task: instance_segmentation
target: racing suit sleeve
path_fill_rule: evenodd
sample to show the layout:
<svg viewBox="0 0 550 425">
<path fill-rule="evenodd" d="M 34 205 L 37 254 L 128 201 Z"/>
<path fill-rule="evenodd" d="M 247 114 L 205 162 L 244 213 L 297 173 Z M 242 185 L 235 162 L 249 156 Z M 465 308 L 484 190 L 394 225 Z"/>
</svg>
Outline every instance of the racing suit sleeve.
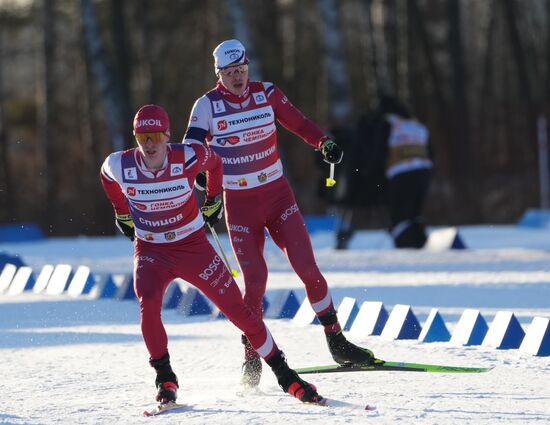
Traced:
<svg viewBox="0 0 550 425">
<path fill-rule="evenodd" d="M 113 206 L 116 214 L 119 215 L 129 214 L 129 209 L 126 198 L 120 186 L 115 177 L 117 162 L 120 163 L 120 157 L 119 153 L 109 155 L 106 159 L 101 167 L 100 178 L 105 194 Z"/>
<path fill-rule="evenodd" d="M 209 136 L 209 124 L 211 116 L 209 101 L 204 95 L 196 101 L 192 109 L 187 129 L 183 139 L 183 143 L 195 141 L 197 142 L 204 143 Z"/>
<path fill-rule="evenodd" d="M 206 197 L 214 197 L 218 195 L 222 192 L 223 166 L 220 156 L 215 152 L 206 144 L 201 143 L 195 142 L 184 142 L 184 144 L 190 147 L 194 150 L 197 160 L 194 165 L 190 167 L 190 172 L 195 175 L 202 171 L 206 171 L 206 176 L 207 180 L 206 185 Z"/>
<path fill-rule="evenodd" d="M 283 92 L 273 84 L 273 91 L 269 95 L 270 102 L 274 110 L 277 121 L 288 130 L 302 138 L 307 143 L 315 148 L 319 148 L 320 144 L 322 143 L 322 139 L 325 135 L 318 125 L 308 118 L 297 108 L 291 103 Z"/>
</svg>

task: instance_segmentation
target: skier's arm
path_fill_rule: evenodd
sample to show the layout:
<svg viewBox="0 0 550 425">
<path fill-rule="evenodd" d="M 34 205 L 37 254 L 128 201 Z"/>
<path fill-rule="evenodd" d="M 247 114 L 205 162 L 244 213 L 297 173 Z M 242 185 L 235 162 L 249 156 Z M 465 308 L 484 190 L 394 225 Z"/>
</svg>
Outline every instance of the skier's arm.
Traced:
<svg viewBox="0 0 550 425">
<path fill-rule="evenodd" d="M 192 109 L 187 130 L 181 143 L 194 144 L 192 143 L 205 144 L 206 139 L 209 137 L 209 123 L 211 112 L 205 97 L 200 97 L 195 103 Z M 206 173 L 202 171 L 197 174 L 194 184 L 195 188 L 201 192 L 204 192 L 206 185 Z"/>
<path fill-rule="evenodd" d="M 187 129 L 184 136 L 182 143 L 188 143 L 197 142 L 203 144 L 209 135 L 209 124 L 211 116 L 211 112 L 208 98 L 204 96 L 196 101 L 192 109 Z"/>
<path fill-rule="evenodd" d="M 116 179 L 116 162 L 120 160 L 118 155 L 112 153 L 104 162 L 101 168 L 100 177 L 104 192 L 111 203 L 117 215 L 122 215 L 129 214 L 129 210 L 126 198 L 119 184 Z"/>
<path fill-rule="evenodd" d="M 206 171 L 206 195 L 209 199 L 215 197 L 221 194 L 222 190 L 223 168 L 222 162 L 220 156 L 207 145 L 205 144 L 194 142 L 189 143 L 185 142 L 186 145 L 193 149 L 197 160 L 195 164 L 192 167 L 191 173 L 195 172 L 197 174 L 203 171 Z"/>
<path fill-rule="evenodd" d="M 202 216 L 205 222 L 212 226 L 219 222 L 223 214 L 223 204 L 221 194 L 222 190 L 223 168 L 220 156 L 211 149 L 208 145 L 193 142 L 186 145 L 195 152 L 196 161 L 191 172 L 201 173 L 206 172 L 206 194 L 204 203 L 201 209 Z"/>
<path fill-rule="evenodd" d="M 266 89 L 271 104 L 274 109 L 277 120 L 282 125 L 288 130 L 302 138 L 307 143 L 315 148 L 319 148 L 326 136 L 317 124 L 308 118 L 297 108 L 293 105 L 279 88 L 274 85 L 269 85 Z"/>
<path fill-rule="evenodd" d="M 115 223 L 118 229 L 127 237 L 133 242 L 135 236 L 133 220 L 130 214 L 126 198 L 119 184 L 116 179 L 115 175 L 120 173 L 120 167 L 117 166 L 120 164 L 120 152 L 108 156 L 101 168 L 100 174 L 100 178 L 105 194 L 112 204 L 115 211 Z"/>
</svg>

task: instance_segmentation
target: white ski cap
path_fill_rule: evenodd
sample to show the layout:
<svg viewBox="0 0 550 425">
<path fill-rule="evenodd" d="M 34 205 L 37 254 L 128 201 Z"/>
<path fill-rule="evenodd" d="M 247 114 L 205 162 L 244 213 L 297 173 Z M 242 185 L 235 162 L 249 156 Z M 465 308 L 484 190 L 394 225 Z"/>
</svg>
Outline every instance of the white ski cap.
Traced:
<svg viewBox="0 0 550 425">
<path fill-rule="evenodd" d="M 221 43 L 214 49 L 213 54 L 215 61 L 215 67 L 216 71 L 232 65 L 247 64 L 248 62 L 245 49 L 242 43 L 238 40 L 234 39 L 226 40 Z"/>
</svg>

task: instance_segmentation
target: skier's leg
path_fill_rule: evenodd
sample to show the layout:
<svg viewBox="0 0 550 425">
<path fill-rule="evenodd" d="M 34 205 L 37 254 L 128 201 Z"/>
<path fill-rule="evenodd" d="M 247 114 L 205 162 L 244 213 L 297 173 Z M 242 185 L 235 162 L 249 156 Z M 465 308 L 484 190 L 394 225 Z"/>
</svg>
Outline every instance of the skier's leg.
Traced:
<svg viewBox="0 0 550 425">
<path fill-rule="evenodd" d="M 330 352 L 336 362 L 341 363 L 371 363 L 375 360 L 373 354 L 370 350 L 356 346 L 348 341 L 343 334 L 340 326 L 327 283 L 316 264 L 311 243 L 303 218 L 291 193 L 286 196 L 290 202 L 281 214 L 267 224 L 268 229 L 273 240 L 287 256 L 293 268 L 304 284 L 307 296 L 322 325 L 324 326 L 325 334 Z"/>
<path fill-rule="evenodd" d="M 268 273 L 267 266 L 263 254 L 265 242 L 264 226 L 265 222 L 262 212 L 257 206 L 258 201 L 254 198 L 245 197 L 240 194 L 229 194 L 225 193 L 226 222 L 228 233 L 233 250 L 242 272 L 245 288 L 243 299 L 246 305 L 258 316 L 262 318 L 262 300 L 266 288 Z"/>
<path fill-rule="evenodd" d="M 170 271 L 168 265 L 164 263 L 164 256 L 158 252 L 159 248 L 153 249 L 146 248 L 138 242 L 135 253 L 134 262 L 134 289 L 140 305 L 140 319 L 143 338 L 150 355 L 149 363 L 156 371 L 155 385 L 158 391 L 156 399 L 162 403 L 176 400 L 177 396 L 178 380 L 171 367 L 168 349 L 168 338 L 161 317 L 161 310 L 164 293 L 168 284 L 174 279 Z"/>
<path fill-rule="evenodd" d="M 227 229 L 234 253 L 238 261 L 243 276 L 245 287 L 243 300 L 245 304 L 259 317 L 263 317 L 262 302 L 266 287 L 268 272 L 263 253 L 265 241 L 264 228 L 264 221 L 258 207 L 257 200 L 238 194 L 227 195 L 225 200 Z M 262 365 L 260 357 L 252 347 L 244 334 L 240 338 L 244 348 L 244 360 L 242 366 L 241 383 L 247 387 L 254 387 L 258 385 L 261 377 Z"/>
<path fill-rule="evenodd" d="M 275 374 L 282 389 L 302 401 L 310 402 L 321 398 L 316 391 L 315 387 L 302 380 L 287 364 L 282 353 L 277 346 L 264 322 L 244 304 L 240 291 L 229 270 L 225 266 L 204 235 L 193 239 L 193 252 L 186 253 L 185 260 L 186 266 L 179 269 L 181 277 L 193 284 L 205 294 L 220 310 L 225 316 L 243 332 L 252 347 L 270 366 Z M 212 271 L 207 273 L 206 269 Z"/>
</svg>

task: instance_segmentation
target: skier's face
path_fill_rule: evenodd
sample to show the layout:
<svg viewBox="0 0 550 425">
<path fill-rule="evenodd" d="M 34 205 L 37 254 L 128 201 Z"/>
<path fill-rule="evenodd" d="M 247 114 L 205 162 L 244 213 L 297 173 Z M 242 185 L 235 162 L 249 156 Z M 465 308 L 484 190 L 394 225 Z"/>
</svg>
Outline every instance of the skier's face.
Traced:
<svg viewBox="0 0 550 425">
<path fill-rule="evenodd" d="M 238 65 L 225 68 L 219 71 L 219 77 L 221 82 L 225 88 L 233 94 L 238 96 L 242 95 L 245 91 L 247 87 L 248 77 L 248 67 L 247 63 L 242 65 Z"/>
<path fill-rule="evenodd" d="M 138 147 L 141 155 L 145 163 L 148 168 L 159 168 L 163 164 L 167 151 L 167 144 L 169 137 L 164 133 L 144 133 L 140 134 L 136 134 L 136 139 L 138 143 Z"/>
</svg>

